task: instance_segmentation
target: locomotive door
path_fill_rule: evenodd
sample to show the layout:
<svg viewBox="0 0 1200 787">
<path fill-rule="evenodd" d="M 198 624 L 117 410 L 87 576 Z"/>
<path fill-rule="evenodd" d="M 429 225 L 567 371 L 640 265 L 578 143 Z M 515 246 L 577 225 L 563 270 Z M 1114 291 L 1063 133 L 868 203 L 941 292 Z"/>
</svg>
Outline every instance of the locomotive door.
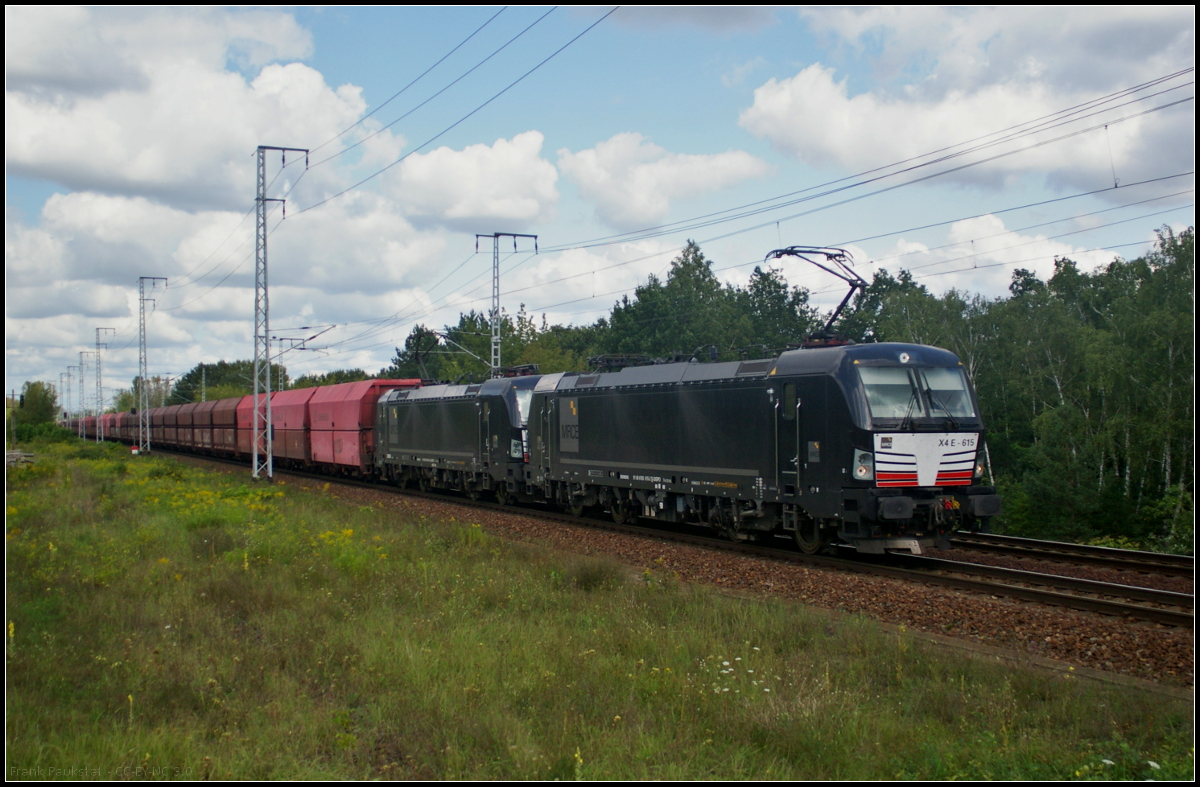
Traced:
<svg viewBox="0 0 1200 787">
<path fill-rule="evenodd" d="M 557 446 L 554 440 L 554 432 L 553 425 L 556 421 L 554 414 L 557 401 L 553 396 L 546 396 L 545 405 L 541 410 L 542 422 L 541 434 L 539 438 L 539 446 L 542 458 L 542 470 L 547 483 L 551 477 L 552 459 L 552 451 L 556 451 Z"/>
<path fill-rule="evenodd" d="M 786 382 L 778 393 L 778 400 L 776 410 L 776 450 L 777 484 L 780 494 L 786 496 L 795 496 L 799 489 L 799 429 L 801 404 L 795 382 Z"/>
<path fill-rule="evenodd" d="M 491 427 L 491 413 L 490 402 L 484 402 L 481 409 L 480 428 L 481 443 L 479 449 L 479 454 L 482 465 L 485 470 L 489 468 L 490 464 L 490 447 L 492 430 Z"/>
</svg>

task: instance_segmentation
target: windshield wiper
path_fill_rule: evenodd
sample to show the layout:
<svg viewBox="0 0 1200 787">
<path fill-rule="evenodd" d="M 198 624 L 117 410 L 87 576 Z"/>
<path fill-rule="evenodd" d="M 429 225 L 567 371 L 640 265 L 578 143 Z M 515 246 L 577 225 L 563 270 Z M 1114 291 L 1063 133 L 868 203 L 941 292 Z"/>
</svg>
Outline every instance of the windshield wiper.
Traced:
<svg viewBox="0 0 1200 787">
<path fill-rule="evenodd" d="M 959 428 L 958 422 L 945 404 L 941 400 L 937 398 L 928 382 L 921 373 L 918 373 L 920 378 L 919 382 L 924 382 L 926 395 L 930 403 L 930 407 L 931 415 L 935 405 L 941 408 L 946 415 L 951 429 L 956 432 Z"/>
<path fill-rule="evenodd" d="M 958 422 L 948 408 L 934 394 L 931 389 L 927 389 L 927 394 L 931 404 L 931 411 L 934 404 L 940 407 L 945 413 L 951 429 L 956 431 L 960 428 Z"/>
<path fill-rule="evenodd" d="M 899 429 L 902 431 L 908 429 L 915 431 L 915 423 L 910 424 L 913 415 L 914 409 L 920 403 L 919 388 L 919 382 L 916 389 L 911 391 L 910 401 L 905 415 L 901 422 Z M 912 383 L 911 376 L 910 378 L 910 386 Z"/>
</svg>

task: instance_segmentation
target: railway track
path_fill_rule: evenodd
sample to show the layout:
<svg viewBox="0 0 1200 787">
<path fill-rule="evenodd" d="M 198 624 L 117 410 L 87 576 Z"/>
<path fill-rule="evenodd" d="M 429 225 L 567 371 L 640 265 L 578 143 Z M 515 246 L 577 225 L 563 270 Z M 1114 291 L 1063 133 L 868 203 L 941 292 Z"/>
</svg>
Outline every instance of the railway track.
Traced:
<svg viewBox="0 0 1200 787">
<path fill-rule="evenodd" d="M 1077 609 L 1124 616 L 1185 628 L 1194 628 L 1194 595 L 1141 587 L 947 560 L 923 556 L 893 555 L 899 564 L 923 572 L 947 576 L 966 576 L 980 580 L 996 589 L 1002 587 L 1001 594 Z M 1024 590 L 1032 591 L 1026 596 Z"/>
<path fill-rule="evenodd" d="M 1193 557 L 1040 540 L 993 534 L 969 533 L 956 533 L 952 539 L 952 545 L 957 548 L 1038 559 L 1100 566 L 1116 569 L 1163 575 L 1193 577 L 1195 573 L 1195 562 Z"/>
<path fill-rule="evenodd" d="M 406 489 L 354 479 L 300 471 L 276 469 L 276 474 L 415 497 L 448 504 L 604 530 L 776 560 L 810 567 L 845 571 L 927 584 L 1138 620 L 1189 629 L 1194 629 L 1194 596 L 1183 594 L 960 562 L 904 555 L 886 555 L 886 561 L 819 555 L 804 555 L 781 537 L 778 545 L 730 541 L 711 535 L 698 534 L 696 526 L 652 527 L 614 523 L 598 517 L 577 517 L 536 506 L 516 506 Z M 243 462 L 165 451 L 173 455 L 245 468 Z"/>
</svg>

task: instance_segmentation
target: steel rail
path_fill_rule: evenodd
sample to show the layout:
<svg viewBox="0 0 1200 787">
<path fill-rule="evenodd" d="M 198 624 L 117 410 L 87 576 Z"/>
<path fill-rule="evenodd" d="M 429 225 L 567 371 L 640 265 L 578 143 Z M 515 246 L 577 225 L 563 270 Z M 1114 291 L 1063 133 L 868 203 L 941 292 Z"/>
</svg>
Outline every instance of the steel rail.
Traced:
<svg viewBox="0 0 1200 787">
<path fill-rule="evenodd" d="M 956 573 L 1053 588 L 1087 594 L 1110 597 L 1194 610 L 1194 595 L 1129 585 L 1026 571 L 943 559 L 926 556 L 895 555 L 899 562 L 921 570 Z"/>
<path fill-rule="evenodd" d="M 1176 576 L 1195 576 L 1195 563 L 1193 557 L 1041 540 L 991 534 L 969 533 L 960 532 L 953 535 L 951 543 L 957 548 L 1041 559 L 1065 561 L 1081 564 L 1099 565 L 1114 568 Z"/>
</svg>

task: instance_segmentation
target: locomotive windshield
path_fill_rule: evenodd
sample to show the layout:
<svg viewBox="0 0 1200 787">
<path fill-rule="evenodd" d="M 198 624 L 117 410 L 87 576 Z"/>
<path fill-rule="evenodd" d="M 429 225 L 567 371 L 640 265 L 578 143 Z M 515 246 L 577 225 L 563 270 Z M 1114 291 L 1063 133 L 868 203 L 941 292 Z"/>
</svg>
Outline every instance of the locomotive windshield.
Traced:
<svg viewBox="0 0 1200 787">
<path fill-rule="evenodd" d="M 957 368 L 872 367 L 862 366 L 858 369 L 872 417 L 878 419 L 899 419 L 948 417 L 953 418 L 970 418 L 975 416 L 972 400 L 962 370 Z"/>
</svg>

